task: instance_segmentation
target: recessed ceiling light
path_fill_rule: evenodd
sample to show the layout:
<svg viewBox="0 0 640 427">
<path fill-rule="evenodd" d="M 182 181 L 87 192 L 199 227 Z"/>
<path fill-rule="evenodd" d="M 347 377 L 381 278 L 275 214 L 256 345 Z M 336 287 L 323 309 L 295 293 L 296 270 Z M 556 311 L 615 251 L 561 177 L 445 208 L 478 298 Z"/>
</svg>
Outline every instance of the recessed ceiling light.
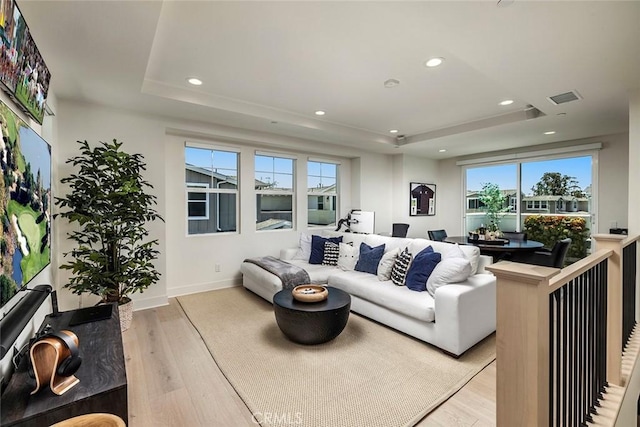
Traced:
<svg viewBox="0 0 640 427">
<path fill-rule="evenodd" d="M 436 67 L 442 64 L 444 60 L 444 58 L 438 57 L 434 57 L 436 58 L 432 58 L 426 61 L 425 66 L 430 67 Z"/>
<path fill-rule="evenodd" d="M 439 149 L 438 151 L 441 153 L 448 151 L 445 149 Z"/>
<path fill-rule="evenodd" d="M 556 133 L 556 131 L 548 131 L 543 133 L 546 135 L 552 135 Z"/>
<path fill-rule="evenodd" d="M 186 79 L 189 84 L 196 86 L 202 85 L 203 83 L 201 80 L 195 77 L 191 77 Z"/>
<path fill-rule="evenodd" d="M 388 132 L 392 133 L 396 133 L 400 132 L 396 129 L 393 129 Z"/>
<path fill-rule="evenodd" d="M 509 99 L 508 100 L 504 100 L 499 103 L 499 105 L 504 106 L 510 105 L 513 104 L 514 101 Z"/>
<path fill-rule="evenodd" d="M 321 116 L 325 115 L 326 114 L 325 111 L 321 110 L 319 110 L 315 112 L 316 115 Z"/>
</svg>

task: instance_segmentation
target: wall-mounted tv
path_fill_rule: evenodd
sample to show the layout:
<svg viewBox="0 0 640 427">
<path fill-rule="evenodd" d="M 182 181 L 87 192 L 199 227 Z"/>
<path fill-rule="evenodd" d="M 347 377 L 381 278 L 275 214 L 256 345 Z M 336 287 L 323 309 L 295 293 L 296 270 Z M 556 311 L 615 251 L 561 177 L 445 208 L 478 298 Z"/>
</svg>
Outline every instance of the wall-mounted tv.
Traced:
<svg viewBox="0 0 640 427">
<path fill-rule="evenodd" d="M 25 112 L 35 119 L 38 123 L 42 124 L 44 115 L 50 80 L 50 73 L 33 39 L 23 16 L 14 0 L 0 0 L 0 81 L 4 90 L 21 104 Z"/>
<path fill-rule="evenodd" d="M 51 203 L 51 149 L 48 143 L 43 139 L 4 103 L 0 100 L 0 127 L 2 135 L 0 142 L 0 162 L 2 169 L 0 184 L 0 307 L 5 305 L 17 292 L 23 288 L 42 270 L 50 263 Z"/>
</svg>

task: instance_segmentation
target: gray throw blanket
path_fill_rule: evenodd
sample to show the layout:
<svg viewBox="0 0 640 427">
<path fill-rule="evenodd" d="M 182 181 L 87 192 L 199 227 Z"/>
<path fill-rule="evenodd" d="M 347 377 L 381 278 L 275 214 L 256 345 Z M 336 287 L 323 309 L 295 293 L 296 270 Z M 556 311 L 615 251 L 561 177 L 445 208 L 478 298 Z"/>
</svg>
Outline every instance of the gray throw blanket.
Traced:
<svg viewBox="0 0 640 427">
<path fill-rule="evenodd" d="M 250 258 L 243 260 L 246 262 L 252 263 L 259 266 L 280 278 L 284 289 L 292 289 L 297 285 L 310 283 L 310 278 L 308 274 L 304 269 L 271 256 L 265 256 L 267 257 Z"/>
</svg>

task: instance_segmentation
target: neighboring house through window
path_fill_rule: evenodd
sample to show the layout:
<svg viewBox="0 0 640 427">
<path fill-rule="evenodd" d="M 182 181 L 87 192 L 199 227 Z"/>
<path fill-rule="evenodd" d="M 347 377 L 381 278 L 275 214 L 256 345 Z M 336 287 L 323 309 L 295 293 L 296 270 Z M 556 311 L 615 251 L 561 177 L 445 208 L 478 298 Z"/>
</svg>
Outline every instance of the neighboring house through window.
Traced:
<svg viewBox="0 0 640 427">
<path fill-rule="evenodd" d="M 187 145 L 185 149 L 185 185 L 187 196 L 187 218 L 189 235 L 228 232 L 236 232 L 238 221 L 238 172 L 239 156 L 237 152 Z"/>
<path fill-rule="evenodd" d="M 336 223 L 336 215 L 338 199 L 338 187 L 337 183 L 338 169 L 338 164 L 325 161 L 317 161 L 309 160 L 307 163 L 307 177 L 308 223 L 308 227 L 329 226 L 334 226 Z"/>
<path fill-rule="evenodd" d="M 256 153 L 255 158 L 255 180 L 256 202 L 256 230 L 293 229 L 294 208 L 294 168 L 295 160 L 291 158 Z"/>
</svg>

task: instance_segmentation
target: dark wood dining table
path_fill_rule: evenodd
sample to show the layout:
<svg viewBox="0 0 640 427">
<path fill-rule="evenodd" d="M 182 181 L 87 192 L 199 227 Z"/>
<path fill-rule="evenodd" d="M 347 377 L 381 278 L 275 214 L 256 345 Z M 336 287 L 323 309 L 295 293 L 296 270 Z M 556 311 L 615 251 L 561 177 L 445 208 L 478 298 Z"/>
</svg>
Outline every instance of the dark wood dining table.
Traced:
<svg viewBox="0 0 640 427">
<path fill-rule="evenodd" d="M 544 243 L 532 240 L 510 240 L 502 244 L 490 243 L 485 240 L 471 240 L 466 236 L 449 236 L 443 240 L 448 243 L 453 243 L 478 246 L 482 254 L 493 256 L 497 260 L 507 258 L 511 254 L 515 252 L 521 252 L 534 251 L 543 247 Z"/>
</svg>

